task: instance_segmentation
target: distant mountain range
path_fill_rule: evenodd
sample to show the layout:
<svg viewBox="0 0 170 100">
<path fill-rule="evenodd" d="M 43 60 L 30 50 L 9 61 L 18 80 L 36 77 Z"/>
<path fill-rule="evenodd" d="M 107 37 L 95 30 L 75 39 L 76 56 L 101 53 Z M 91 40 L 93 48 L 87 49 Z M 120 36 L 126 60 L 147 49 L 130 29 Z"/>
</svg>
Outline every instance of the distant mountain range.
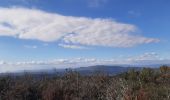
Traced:
<svg viewBox="0 0 170 100">
<path fill-rule="evenodd" d="M 84 75 L 88 74 L 86 75 L 91 74 L 98 72 L 105 73 L 112 75 L 121 73 L 129 71 L 131 69 L 140 70 L 144 67 L 128 67 L 114 66 L 109 66 L 101 65 L 97 65 L 95 66 L 83 67 L 72 69 L 82 74 L 86 74 Z"/>
<path fill-rule="evenodd" d="M 36 74 L 39 75 L 43 73 L 49 74 L 53 74 L 57 73 L 59 74 L 63 74 L 67 71 L 65 70 L 69 70 L 76 71 L 83 75 L 88 75 L 100 72 L 101 73 L 105 73 L 110 75 L 114 75 L 125 72 L 129 71 L 131 69 L 140 70 L 144 67 L 129 67 L 124 65 L 123 67 L 121 66 L 111 66 L 101 65 L 97 65 L 95 66 L 83 67 L 75 68 L 61 69 L 57 69 L 41 70 L 33 70 L 35 71 L 30 70 L 26 71 L 22 71 L 15 73 L 1 73 L 0 75 L 5 75 L 9 74 L 14 75 L 23 75 L 24 73 L 28 73 L 36 75 Z"/>
<path fill-rule="evenodd" d="M 140 70 L 144 68 L 145 67 L 153 68 L 156 69 L 160 67 L 162 65 L 160 64 L 154 64 L 150 65 L 99 65 L 84 67 L 72 68 L 63 69 L 65 68 L 61 69 L 54 69 L 56 68 L 50 69 L 34 70 L 26 70 L 17 72 L 1 73 L 0 72 L 1 77 L 3 75 L 8 75 L 8 74 L 16 76 L 14 75 L 23 75 L 24 73 L 28 73 L 36 75 L 41 75 L 43 73 L 52 75 L 56 73 L 59 74 L 63 74 L 65 73 L 67 69 L 71 70 L 76 71 L 83 75 L 88 75 L 100 72 L 103 73 L 109 74 L 110 75 L 114 75 L 125 72 L 129 71 L 131 69 Z M 170 64 L 166 64 L 169 66 L 170 66 Z M 136 67 L 137 66 L 139 67 Z"/>
</svg>

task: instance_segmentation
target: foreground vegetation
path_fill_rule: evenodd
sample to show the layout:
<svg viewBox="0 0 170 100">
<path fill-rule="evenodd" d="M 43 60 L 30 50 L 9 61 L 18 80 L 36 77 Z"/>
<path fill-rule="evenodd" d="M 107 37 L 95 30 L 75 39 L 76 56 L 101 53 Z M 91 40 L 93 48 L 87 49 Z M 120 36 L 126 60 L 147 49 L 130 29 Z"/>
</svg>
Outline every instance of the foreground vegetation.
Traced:
<svg viewBox="0 0 170 100">
<path fill-rule="evenodd" d="M 170 100 L 170 68 L 166 66 L 163 66 L 159 68 L 161 69 L 156 69 L 144 68 L 143 70 L 139 71 L 131 70 L 125 73 L 122 73 L 118 75 L 112 76 L 103 73 L 97 72 L 92 75 L 88 76 L 83 76 L 76 72 L 70 70 L 66 70 L 66 73 L 63 75 L 56 74 L 52 76 L 50 76 L 47 74 L 41 74 L 41 77 L 36 77 L 33 75 L 26 73 L 24 75 L 20 76 L 11 76 L 9 75 L 0 77 L 0 100 Z"/>
</svg>

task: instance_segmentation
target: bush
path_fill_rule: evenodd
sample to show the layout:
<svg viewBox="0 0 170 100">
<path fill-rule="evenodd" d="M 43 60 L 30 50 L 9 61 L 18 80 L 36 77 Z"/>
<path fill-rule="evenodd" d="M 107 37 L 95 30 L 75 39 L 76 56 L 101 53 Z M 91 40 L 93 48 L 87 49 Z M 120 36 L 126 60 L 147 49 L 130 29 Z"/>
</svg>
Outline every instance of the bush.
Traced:
<svg viewBox="0 0 170 100">
<path fill-rule="evenodd" d="M 97 73 L 89 75 L 82 75 L 77 72 L 71 70 L 67 70 L 64 74 L 60 75 L 56 74 L 52 75 L 46 74 L 35 75 L 27 73 L 23 75 L 19 76 L 0 76 L 0 100 L 169 100 L 170 98 L 170 80 L 169 78 L 170 74 L 166 71 L 164 70 L 167 69 L 163 67 L 163 69 L 162 73 L 158 73 L 158 72 L 159 71 L 148 68 L 144 68 L 143 70 L 139 71 L 131 70 L 127 72 L 123 73 L 119 75 L 109 76 L 105 74 L 99 73 Z"/>
</svg>

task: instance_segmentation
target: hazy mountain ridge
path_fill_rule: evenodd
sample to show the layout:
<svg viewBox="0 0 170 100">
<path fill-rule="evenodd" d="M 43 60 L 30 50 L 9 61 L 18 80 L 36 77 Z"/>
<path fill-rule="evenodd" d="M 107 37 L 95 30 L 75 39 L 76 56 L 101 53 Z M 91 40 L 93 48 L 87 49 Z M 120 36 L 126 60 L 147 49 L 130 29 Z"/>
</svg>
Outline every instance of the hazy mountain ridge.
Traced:
<svg viewBox="0 0 170 100">
<path fill-rule="evenodd" d="M 100 72 L 113 75 L 121 73 L 126 72 L 131 69 L 139 70 L 143 68 L 141 67 L 128 67 L 116 66 L 112 66 L 100 65 L 96 65 L 96 66 L 82 67 L 74 69 L 76 71 L 82 74 L 90 74 L 96 72 Z"/>
<path fill-rule="evenodd" d="M 107 74 L 111 75 L 115 75 L 121 73 L 129 71 L 131 69 L 140 70 L 144 67 L 130 67 L 127 65 L 120 66 L 120 65 L 113 66 L 109 65 L 96 65 L 94 66 L 83 67 L 73 68 L 69 68 L 57 69 L 53 68 L 55 69 L 50 69 L 46 70 L 48 69 L 36 70 L 26 70 L 17 72 L 13 72 L 1 73 L 0 75 L 14 75 L 12 76 L 18 75 L 22 75 L 26 73 L 30 73 L 34 75 L 49 74 L 63 74 L 68 70 L 70 70 L 78 72 L 83 75 L 90 75 L 98 72 Z"/>
</svg>

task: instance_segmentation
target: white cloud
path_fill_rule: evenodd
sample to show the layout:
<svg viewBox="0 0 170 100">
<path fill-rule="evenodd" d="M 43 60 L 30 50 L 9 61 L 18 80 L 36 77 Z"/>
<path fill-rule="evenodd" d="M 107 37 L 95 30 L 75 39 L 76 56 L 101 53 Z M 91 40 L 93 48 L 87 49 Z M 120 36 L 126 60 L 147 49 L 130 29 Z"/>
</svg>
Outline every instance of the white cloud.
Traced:
<svg viewBox="0 0 170 100">
<path fill-rule="evenodd" d="M 133 56 L 126 59 L 126 61 L 127 61 L 132 64 L 136 64 L 141 65 L 146 64 L 144 65 L 155 64 L 170 64 L 169 61 L 170 63 L 170 59 L 166 59 L 162 57 L 158 54 L 154 52 L 147 52 L 149 53 L 145 53 L 137 56 Z"/>
<path fill-rule="evenodd" d="M 35 45 L 24 45 L 25 48 L 33 49 L 37 49 L 39 47 Z"/>
<path fill-rule="evenodd" d="M 3 72 L 13 72 L 27 70 L 36 70 L 47 69 L 51 69 L 58 68 L 56 69 L 67 68 L 71 68 L 84 67 L 96 65 L 135 65 L 137 66 L 142 65 L 159 64 L 170 64 L 170 59 L 162 59 L 157 53 L 153 52 L 148 52 L 150 53 L 146 53 L 136 56 L 128 57 L 130 58 L 125 57 L 122 59 L 106 59 L 88 58 L 79 58 L 61 59 L 46 60 L 34 61 L 30 61 L 14 62 L 10 62 L 0 61 L 0 73 Z"/>
<path fill-rule="evenodd" d="M 49 46 L 49 44 L 48 43 L 44 43 L 43 46 Z"/>
<path fill-rule="evenodd" d="M 154 43 L 159 41 L 158 39 L 150 38 L 145 37 L 134 34 L 137 30 L 136 26 L 135 26 L 131 24 L 122 23 L 115 21 L 111 19 L 103 19 L 99 18 L 91 19 L 93 18 L 82 17 L 64 16 L 60 14 L 54 13 L 45 12 L 40 10 L 35 9 L 21 8 L 0 8 L 0 36 L 10 36 L 22 39 L 32 39 L 39 40 L 45 42 L 56 42 L 57 40 L 57 43 L 61 44 L 60 41 L 64 44 L 72 44 L 72 46 L 66 45 L 64 46 L 67 47 L 76 48 L 75 45 L 90 46 L 98 46 L 119 47 L 130 47 L 142 44 Z"/>
<path fill-rule="evenodd" d="M 88 0 L 88 6 L 91 7 L 95 7 L 93 8 L 99 7 L 107 3 L 109 1 L 107 0 Z"/>
<path fill-rule="evenodd" d="M 76 49 L 89 49 L 89 48 L 82 46 L 78 45 L 74 45 L 64 44 L 60 44 L 58 45 L 65 48 Z"/>
<path fill-rule="evenodd" d="M 2 65 L 6 64 L 6 62 L 2 60 L 0 60 L 0 65 Z"/>
<path fill-rule="evenodd" d="M 157 53 L 153 52 L 149 52 L 147 53 L 146 53 L 139 55 L 135 57 L 131 57 L 127 60 L 131 61 L 129 60 L 134 61 L 140 61 L 144 60 L 142 61 L 147 60 L 160 60 L 161 58 Z"/>
<path fill-rule="evenodd" d="M 141 13 L 133 10 L 129 10 L 131 11 L 128 11 L 128 14 L 133 17 L 137 17 L 141 16 Z"/>
</svg>

